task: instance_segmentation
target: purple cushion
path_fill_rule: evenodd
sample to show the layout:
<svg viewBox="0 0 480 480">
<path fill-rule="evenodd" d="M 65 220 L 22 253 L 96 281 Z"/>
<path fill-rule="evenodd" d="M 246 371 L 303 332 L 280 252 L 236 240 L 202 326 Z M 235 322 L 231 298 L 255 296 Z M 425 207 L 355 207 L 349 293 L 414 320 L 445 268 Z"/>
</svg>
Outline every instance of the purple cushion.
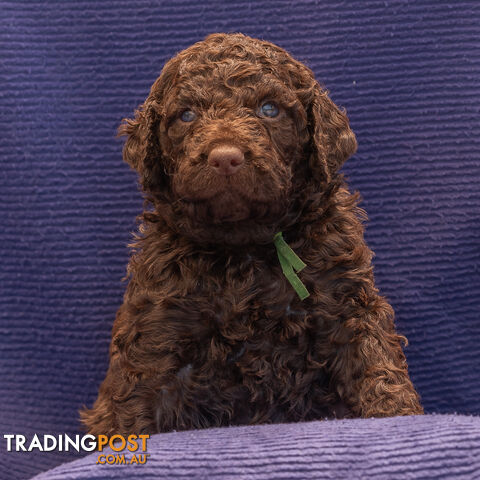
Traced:
<svg viewBox="0 0 480 480">
<path fill-rule="evenodd" d="M 34 480 L 70 480 L 111 478 L 172 479 L 202 478 L 207 479 L 315 479 L 324 478 L 415 479 L 422 478 L 467 479 L 480 478 L 480 417 L 453 415 L 428 415 L 422 416 L 379 419 L 361 419 L 225 428 L 158 434 L 148 439 L 147 450 L 150 456 L 144 465 L 97 465 L 98 452 L 37 476 Z"/>
</svg>

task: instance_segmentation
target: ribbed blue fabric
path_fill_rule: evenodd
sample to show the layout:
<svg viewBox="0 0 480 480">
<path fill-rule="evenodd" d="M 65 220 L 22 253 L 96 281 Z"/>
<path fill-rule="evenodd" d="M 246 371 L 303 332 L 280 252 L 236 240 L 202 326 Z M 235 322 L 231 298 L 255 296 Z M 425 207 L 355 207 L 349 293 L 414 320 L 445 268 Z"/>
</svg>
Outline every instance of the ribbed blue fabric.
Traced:
<svg viewBox="0 0 480 480">
<path fill-rule="evenodd" d="M 123 278 L 128 257 L 127 244 L 142 206 L 134 175 L 121 160 L 121 141 L 114 139 L 117 125 L 145 99 L 165 60 L 209 33 L 220 31 L 238 31 L 275 42 L 306 63 L 330 90 L 335 103 L 346 107 L 359 143 L 359 151 L 344 167 L 352 188 L 361 190 L 370 219 L 366 236 L 375 253 L 376 282 L 396 310 L 398 330 L 411 340 L 406 352 L 413 380 L 428 412 L 479 414 L 480 304 L 480 121 L 480 63 L 479 59 L 480 3 L 474 0 L 425 0 L 344 2 L 320 0 L 276 1 L 261 0 L 205 1 L 90 0 L 0 1 L 0 433 L 77 433 L 79 406 L 92 403 L 107 366 L 111 326 L 124 289 Z M 65 454 L 6 453 L 0 437 L 0 478 L 22 479 L 72 458 Z"/>
<path fill-rule="evenodd" d="M 155 435 L 147 441 L 148 456 L 145 465 L 96 464 L 99 457 L 97 453 L 40 475 L 34 480 L 59 480 L 142 479 L 217 479 L 221 480 L 326 479 L 416 480 L 421 479 L 462 480 L 480 478 L 480 417 L 445 415 L 430 415 L 417 417 L 399 417 L 386 419 L 348 420 L 216 429 Z M 128 462 L 133 454 L 126 453 L 125 457 Z M 115 453 L 106 449 L 104 455 Z"/>
</svg>

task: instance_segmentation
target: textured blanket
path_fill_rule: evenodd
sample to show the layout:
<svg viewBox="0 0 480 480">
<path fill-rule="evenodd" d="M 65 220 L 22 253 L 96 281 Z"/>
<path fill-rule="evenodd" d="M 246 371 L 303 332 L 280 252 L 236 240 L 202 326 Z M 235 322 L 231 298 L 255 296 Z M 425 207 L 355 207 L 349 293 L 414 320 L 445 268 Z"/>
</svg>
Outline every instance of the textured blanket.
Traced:
<svg viewBox="0 0 480 480">
<path fill-rule="evenodd" d="M 469 479 L 480 478 L 480 417 L 449 415 L 424 416 L 331 421 L 201 430 L 155 435 L 148 442 L 149 457 L 144 465 L 97 465 L 98 452 L 35 477 L 35 480 L 79 480 L 112 478 L 165 479 L 226 479 L 263 480 L 286 479 L 383 479 L 387 480 L 432 479 Z"/>
</svg>

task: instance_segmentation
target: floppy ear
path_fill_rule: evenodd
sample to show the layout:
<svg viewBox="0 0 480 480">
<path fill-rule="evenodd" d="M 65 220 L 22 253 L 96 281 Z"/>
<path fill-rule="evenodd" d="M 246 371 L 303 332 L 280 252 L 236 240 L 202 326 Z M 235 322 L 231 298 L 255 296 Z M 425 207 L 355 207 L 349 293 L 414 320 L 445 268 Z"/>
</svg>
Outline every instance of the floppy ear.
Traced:
<svg viewBox="0 0 480 480">
<path fill-rule="evenodd" d="M 145 191 L 154 191 L 159 189 L 165 185 L 167 178 L 159 141 L 159 127 L 161 117 L 157 110 L 158 106 L 154 100 L 147 99 L 143 105 L 135 111 L 135 119 L 124 119 L 118 129 L 118 136 L 127 136 L 123 149 L 123 160 L 139 173 L 141 185 Z"/>
<path fill-rule="evenodd" d="M 326 90 L 322 90 L 317 82 L 314 88 L 314 93 L 309 114 L 309 123 L 311 130 L 312 153 L 310 158 L 309 165 L 315 177 L 320 181 L 325 181 L 328 183 L 332 177 L 339 169 L 342 165 L 357 150 L 357 144 L 355 136 L 349 126 L 349 122 L 345 112 L 339 109 L 330 99 Z"/>
</svg>

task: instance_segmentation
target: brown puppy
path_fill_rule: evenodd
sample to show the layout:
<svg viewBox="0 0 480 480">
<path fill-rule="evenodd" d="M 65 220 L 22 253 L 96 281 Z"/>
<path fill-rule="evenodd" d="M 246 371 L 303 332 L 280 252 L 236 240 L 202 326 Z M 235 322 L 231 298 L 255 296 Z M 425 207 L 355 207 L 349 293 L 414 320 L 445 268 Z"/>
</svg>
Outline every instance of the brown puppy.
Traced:
<svg viewBox="0 0 480 480">
<path fill-rule="evenodd" d="M 119 130 L 128 137 L 123 152 L 125 161 L 138 171 L 146 199 L 146 206 L 128 269 L 130 280 L 113 328 L 109 369 L 93 408 L 82 412 L 82 419 L 91 434 L 148 433 L 236 424 L 303 421 L 334 416 L 360 417 L 420 414 L 423 410 L 409 377 L 401 343 L 407 339 L 395 333 L 392 309 L 375 287 L 371 263 L 372 254 L 364 241 L 361 221 L 366 215 L 357 206 L 358 196 L 350 194 L 338 169 L 357 147 L 345 113 L 338 109 L 319 85 L 310 70 L 276 45 L 239 34 L 215 34 L 183 51 L 168 62 L 133 120 L 126 120 Z M 273 240 L 278 231 L 307 266 L 297 275 L 311 294 L 302 301 L 281 268 Z"/>
</svg>

